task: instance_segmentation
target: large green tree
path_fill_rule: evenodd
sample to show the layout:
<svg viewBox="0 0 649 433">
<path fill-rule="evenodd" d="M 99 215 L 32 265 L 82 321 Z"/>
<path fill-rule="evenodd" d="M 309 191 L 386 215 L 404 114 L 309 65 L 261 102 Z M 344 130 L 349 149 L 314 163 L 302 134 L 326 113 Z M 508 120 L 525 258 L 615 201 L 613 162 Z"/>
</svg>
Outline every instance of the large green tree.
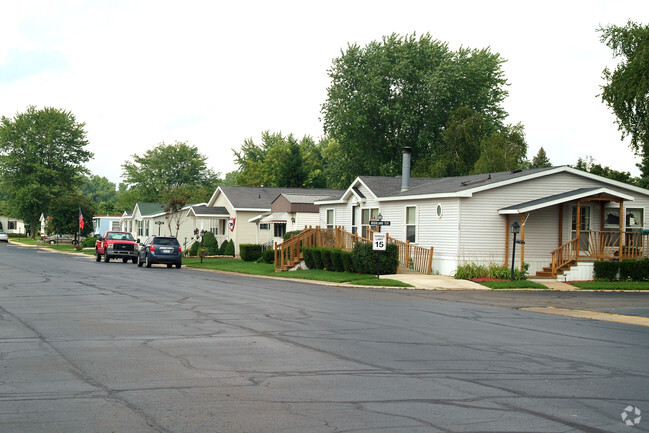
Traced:
<svg viewBox="0 0 649 433">
<path fill-rule="evenodd" d="M 103 177 L 96 175 L 91 175 L 84 178 L 80 187 L 81 191 L 89 200 L 95 204 L 97 213 L 104 214 L 109 214 L 118 212 L 117 203 L 117 196 L 116 185 L 105 177 Z"/>
<path fill-rule="evenodd" d="M 173 144 L 167 144 L 163 142 L 154 148 L 147 151 L 142 155 L 132 155 L 132 161 L 127 161 L 122 164 L 124 184 L 120 186 L 120 190 L 118 203 L 123 206 L 131 204 L 124 199 L 125 192 L 131 200 L 169 203 L 183 197 L 189 202 L 202 202 L 207 200 L 214 191 L 219 182 L 218 175 L 206 166 L 207 157 L 201 154 L 196 147 L 183 142 L 177 142 Z"/>
<path fill-rule="evenodd" d="M 267 131 L 262 133 L 261 143 L 257 144 L 251 139 L 246 139 L 238 152 L 234 150 L 235 160 L 239 167 L 239 171 L 236 181 L 238 185 L 247 186 L 256 186 L 261 185 L 279 187 L 326 187 L 326 180 L 322 168 L 323 159 L 319 147 L 310 137 L 306 136 L 299 141 L 291 134 L 284 136 L 280 133 L 271 133 Z"/>
<path fill-rule="evenodd" d="M 640 168 L 643 178 L 649 178 L 649 26 L 644 26 L 629 20 L 625 27 L 613 26 L 600 28 L 602 42 L 612 49 L 614 56 L 620 59 L 620 63 L 612 71 L 605 67 L 603 74 L 606 84 L 602 86 L 601 98 L 612 110 L 617 118 L 618 127 L 622 134 L 622 139 L 630 137 L 630 146 L 641 159 Z"/>
<path fill-rule="evenodd" d="M 6 206 L 12 216 L 19 217 L 29 223 L 32 239 L 36 233 L 36 225 L 41 213 L 50 213 L 55 199 L 65 196 L 76 189 L 80 182 L 81 176 L 88 172 L 84 164 L 94 155 L 86 149 L 87 144 L 85 124 L 77 122 L 73 114 L 64 110 L 48 107 L 41 109 L 31 106 L 23 113 L 18 113 L 12 118 L 3 116 L 0 122 L 0 181 Z"/>
<path fill-rule="evenodd" d="M 352 44 L 334 60 L 329 72 L 331 83 L 327 90 L 327 99 L 322 108 L 325 132 L 337 141 L 351 169 L 343 173 L 347 184 L 357 175 L 395 175 L 400 173 L 402 147 L 407 146 L 413 148 L 413 160 L 419 175 L 431 174 L 433 164 L 443 152 L 443 134 L 452 113 L 461 107 L 468 107 L 483 118 L 487 130 L 496 131 L 507 114 L 501 105 L 507 94 L 505 87 L 507 83 L 502 70 L 503 58 L 487 49 L 461 48 L 453 52 L 445 43 L 432 39 L 430 35 L 402 37 L 394 34 L 379 41 L 374 41 L 364 47 Z"/>
</svg>

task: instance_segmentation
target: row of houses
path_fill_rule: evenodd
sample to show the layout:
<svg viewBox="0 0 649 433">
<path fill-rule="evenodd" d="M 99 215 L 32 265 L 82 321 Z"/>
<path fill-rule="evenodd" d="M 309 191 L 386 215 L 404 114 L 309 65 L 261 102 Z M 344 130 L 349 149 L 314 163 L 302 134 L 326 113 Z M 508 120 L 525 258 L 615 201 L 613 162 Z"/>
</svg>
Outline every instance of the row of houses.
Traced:
<svg viewBox="0 0 649 433">
<path fill-rule="evenodd" d="M 649 190 L 598 176 L 566 166 L 521 170 L 443 178 L 410 178 L 410 150 L 404 149 L 403 174 L 395 177 L 359 176 L 344 190 L 219 186 L 207 203 L 189 205 L 176 213 L 165 213 L 161 205 L 154 203 L 137 203 L 133 210 L 112 218 L 111 225 L 130 232 L 142 240 L 154 234 L 175 235 L 187 248 L 206 231 L 213 232 L 219 242 L 232 239 L 238 252 L 241 243 L 274 244 L 288 231 L 301 230 L 308 226 L 341 227 L 346 231 L 367 237 L 372 221 L 380 217 L 391 224 L 383 229 L 393 238 L 427 248 L 434 247 L 432 271 L 451 276 L 460 264 L 470 263 L 528 264 L 531 273 L 551 271 L 549 276 L 556 277 L 557 270 L 551 267 L 560 258 L 570 254 L 577 263 L 564 278 L 591 279 L 594 260 L 619 258 L 631 250 L 645 254 L 645 213 L 649 203 Z M 513 244 L 513 229 L 519 227 L 518 240 L 524 243 Z M 99 234 L 105 228 L 98 217 Z M 512 260 L 512 248 L 518 249 Z"/>
</svg>

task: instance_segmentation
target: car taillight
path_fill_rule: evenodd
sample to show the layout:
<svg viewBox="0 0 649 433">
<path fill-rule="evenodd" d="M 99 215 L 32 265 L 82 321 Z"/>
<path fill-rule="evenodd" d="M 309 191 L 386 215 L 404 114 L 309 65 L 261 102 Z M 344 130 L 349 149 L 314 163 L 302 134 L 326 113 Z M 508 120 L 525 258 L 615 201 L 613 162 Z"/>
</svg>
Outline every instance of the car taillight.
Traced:
<svg viewBox="0 0 649 433">
<path fill-rule="evenodd" d="M 181 253 L 182 251 L 182 249 L 179 245 L 178 250 L 178 252 Z"/>
<path fill-rule="evenodd" d="M 153 243 L 149 248 L 151 252 L 155 252 L 155 249 Z"/>
</svg>

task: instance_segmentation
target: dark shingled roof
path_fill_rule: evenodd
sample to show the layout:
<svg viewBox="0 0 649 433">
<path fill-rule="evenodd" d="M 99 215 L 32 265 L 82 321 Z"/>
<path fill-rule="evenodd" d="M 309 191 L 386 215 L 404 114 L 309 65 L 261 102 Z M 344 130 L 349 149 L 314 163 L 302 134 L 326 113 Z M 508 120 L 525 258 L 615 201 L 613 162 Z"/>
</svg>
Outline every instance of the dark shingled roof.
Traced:
<svg viewBox="0 0 649 433">
<path fill-rule="evenodd" d="M 235 209 L 247 209 L 270 210 L 272 202 L 281 194 L 298 194 L 321 195 L 323 199 L 338 199 L 342 194 L 341 190 L 321 189 L 295 188 L 267 187 L 222 186 L 220 188 L 226 196 Z"/>
<path fill-rule="evenodd" d="M 200 205 L 196 206 L 192 206 L 191 208 L 194 213 L 198 216 L 229 216 L 229 212 L 226 208 L 221 206 L 215 207 L 211 207 L 204 205 Z"/>
<path fill-rule="evenodd" d="M 411 178 L 411 189 L 401 192 L 401 176 L 393 177 L 384 177 L 362 176 L 359 177 L 372 191 L 377 197 L 405 197 L 415 195 L 424 195 L 446 193 L 455 193 L 481 186 L 493 184 L 509 180 L 552 169 L 557 167 L 542 168 L 525 170 L 520 170 L 452 177 L 438 178 Z"/>
</svg>

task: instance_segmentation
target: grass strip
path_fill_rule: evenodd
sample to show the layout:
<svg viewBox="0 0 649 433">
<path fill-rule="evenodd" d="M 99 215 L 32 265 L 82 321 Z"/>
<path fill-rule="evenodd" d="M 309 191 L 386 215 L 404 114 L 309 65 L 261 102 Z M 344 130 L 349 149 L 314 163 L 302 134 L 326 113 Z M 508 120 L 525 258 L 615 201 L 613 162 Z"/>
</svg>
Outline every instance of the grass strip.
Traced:
<svg viewBox="0 0 649 433">
<path fill-rule="evenodd" d="M 362 274 L 339 272 L 335 272 L 320 270 L 299 270 L 287 272 L 276 273 L 274 265 L 254 262 L 246 262 L 240 259 L 218 258 L 204 258 L 202 265 L 199 258 L 184 258 L 183 265 L 200 269 L 208 269 L 226 271 L 253 275 L 270 276 L 337 283 L 347 283 L 359 285 L 401 287 L 412 287 L 409 284 L 394 280 L 386 279 L 377 279 L 366 274 Z"/>
<path fill-rule="evenodd" d="M 479 283 L 494 290 L 513 289 L 548 289 L 548 287 L 538 283 L 526 280 L 518 280 L 514 281 L 484 281 Z"/>
<path fill-rule="evenodd" d="M 570 284 L 580 289 L 587 290 L 625 290 L 638 291 L 649 290 L 649 282 L 633 281 L 594 281 L 590 282 L 571 282 Z"/>
</svg>

